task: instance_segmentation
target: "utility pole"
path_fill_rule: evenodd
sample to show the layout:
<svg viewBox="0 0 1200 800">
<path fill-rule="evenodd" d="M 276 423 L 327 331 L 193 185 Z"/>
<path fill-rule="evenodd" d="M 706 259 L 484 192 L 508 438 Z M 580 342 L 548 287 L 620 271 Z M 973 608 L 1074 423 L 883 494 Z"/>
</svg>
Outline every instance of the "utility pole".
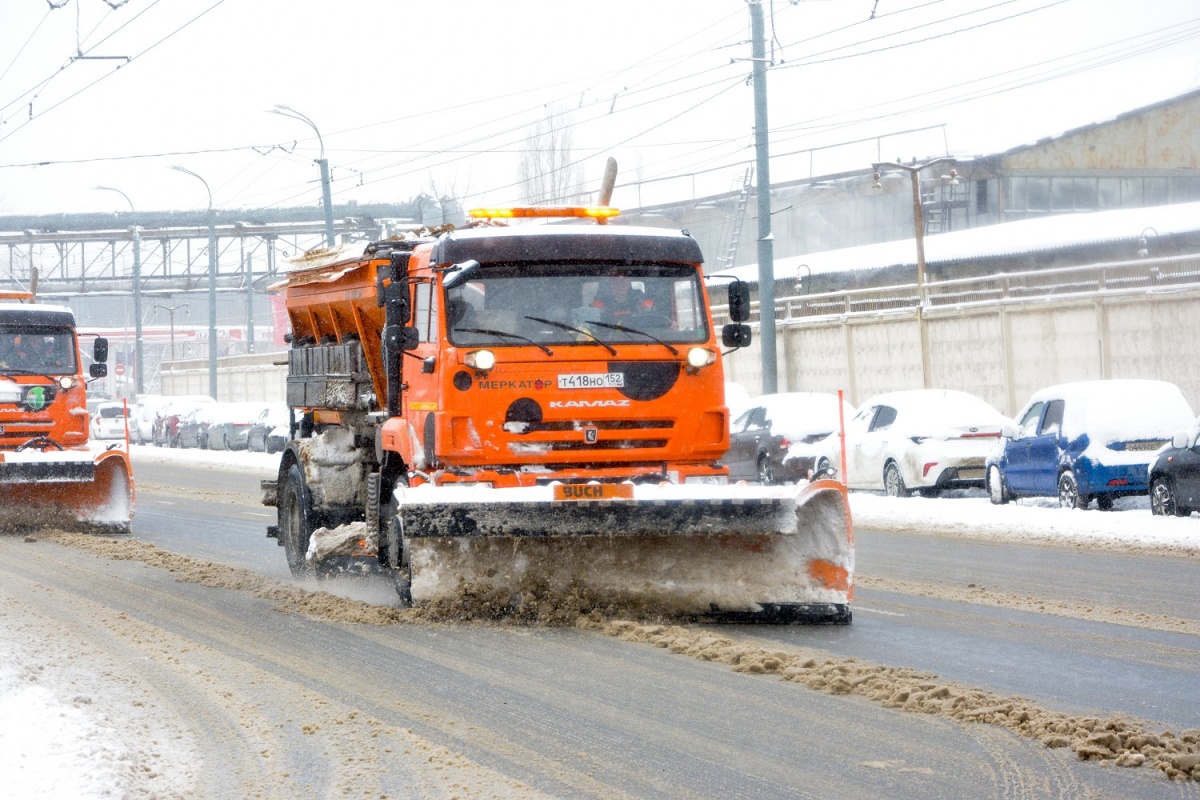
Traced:
<svg viewBox="0 0 1200 800">
<path fill-rule="evenodd" d="M 771 213 L 766 76 L 767 62 L 761 0 L 748 0 L 751 22 L 757 188 L 758 236 L 757 256 L 758 260 L 761 363 L 762 367 L 762 394 L 772 394 L 778 391 L 775 312 L 775 280 L 773 258 L 773 237 L 771 229 Z"/>
<path fill-rule="evenodd" d="M 162 309 L 168 312 L 170 321 L 170 335 L 171 361 L 174 362 L 176 358 L 175 341 L 175 333 L 174 312 L 180 309 L 189 309 L 188 304 L 184 304 L 172 306 L 157 305 L 156 303 L 155 308 Z"/>
<path fill-rule="evenodd" d="M 218 262 L 217 239 L 215 228 L 215 215 L 212 203 L 211 191 L 206 181 L 199 174 L 175 164 L 171 169 L 190 175 L 201 181 L 208 194 L 208 205 L 207 214 L 209 234 L 208 238 L 209 256 L 208 284 L 209 308 L 209 394 L 214 400 L 218 399 L 217 393 L 218 385 L 217 367 L 218 361 L 218 349 L 216 325 L 217 308 L 216 293 Z"/>
<path fill-rule="evenodd" d="M 926 287 L 926 265 L 924 245 L 924 224 L 920 188 L 920 172 L 924 169 L 946 163 L 953 163 L 955 159 L 948 157 L 942 157 L 919 164 L 904 165 L 898 162 L 880 162 L 873 164 L 874 172 L 873 188 L 882 188 L 880 178 L 882 169 L 895 169 L 907 172 L 911 178 L 914 230 L 917 255 L 917 272 L 916 279 L 918 295 L 917 318 L 923 387 L 927 389 L 932 388 L 931 360 L 925 314 L 927 304 Z M 949 177 L 951 186 L 958 185 L 957 172 L 952 168 Z"/>
<path fill-rule="evenodd" d="M 254 308 L 254 291 L 252 257 L 252 253 L 245 253 L 243 257 L 246 284 L 247 322 L 247 353 L 255 353 Z"/>
<path fill-rule="evenodd" d="M 323 142 L 320 132 L 315 123 L 310 118 L 286 105 L 278 104 L 266 112 L 280 115 L 305 122 L 312 128 L 318 139 L 320 154 L 316 162 L 320 168 L 326 232 L 326 245 L 333 248 L 336 244 L 334 226 L 329 167 L 325 154 Z"/>
<path fill-rule="evenodd" d="M 144 351 L 141 300 L 141 266 L 140 247 L 141 243 L 140 228 L 134 224 L 129 227 L 132 239 L 133 259 L 133 291 L 135 326 L 135 389 L 136 395 L 144 394 Z M 133 203 L 126 193 L 113 187 L 98 185 L 95 189 L 115 192 L 124 197 L 131 209 L 131 215 L 136 213 Z"/>
</svg>

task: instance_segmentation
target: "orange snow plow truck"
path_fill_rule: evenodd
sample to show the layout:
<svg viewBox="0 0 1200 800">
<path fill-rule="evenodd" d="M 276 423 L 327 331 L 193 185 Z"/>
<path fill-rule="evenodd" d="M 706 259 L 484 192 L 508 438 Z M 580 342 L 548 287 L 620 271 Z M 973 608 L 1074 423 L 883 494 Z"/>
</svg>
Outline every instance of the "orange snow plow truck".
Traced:
<svg viewBox="0 0 1200 800">
<path fill-rule="evenodd" d="M 646 610 L 731 621 L 850 621 L 854 542 L 843 485 L 825 479 L 787 487 L 731 485 L 721 461 L 729 443 L 721 348 L 748 344 L 749 289 L 741 282 L 728 286 L 731 324 L 714 331 L 698 244 L 685 232 L 600 223 L 616 209 L 491 209 L 472 212 L 479 222 L 429 238 L 309 252 L 281 284 L 291 326 L 287 393 L 294 429 L 274 481 L 263 481 L 264 503 L 278 507 L 278 524 L 270 527 L 296 576 L 366 568 L 391 571 L 402 600 L 419 604 L 471 596 L 520 605 L 523 597 L 562 598 L 574 607 Z M 565 223 L 530 218 L 507 224 L 498 217 L 575 217 Z"/>
<path fill-rule="evenodd" d="M 68 307 L 33 303 L 30 292 L 0 292 L 0 528 L 64 524 L 105 531 L 128 532 L 133 514 L 134 492 L 129 454 L 118 445 L 94 453 L 89 446 L 89 418 L 84 371 L 73 312 Z M 94 378 L 107 375 L 108 340 L 95 338 L 89 374 Z"/>
</svg>

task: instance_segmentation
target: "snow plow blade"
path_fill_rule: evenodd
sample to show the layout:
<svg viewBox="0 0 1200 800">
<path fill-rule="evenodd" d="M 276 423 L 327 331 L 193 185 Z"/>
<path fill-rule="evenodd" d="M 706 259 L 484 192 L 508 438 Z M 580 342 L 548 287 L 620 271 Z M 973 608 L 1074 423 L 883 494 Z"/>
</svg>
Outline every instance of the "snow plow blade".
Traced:
<svg viewBox="0 0 1200 800">
<path fill-rule="evenodd" d="M 396 490 L 400 542 L 399 567 L 408 567 L 412 601 L 420 604 L 465 596 L 538 594 L 581 600 L 588 605 L 737 622 L 849 622 L 854 558 L 852 530 L 844 486 L 831 480 L 785 487 L 621 485 L 624 497 L 589 499 L 603 491 L 600 484 L 500 489 L 443 486 Z"/>
<path fill-rule="evenodd" d="M 100 453 L 49 450 L 0 454 L 0 529 L 24 529 L 46 527 L 84 528 L 109 532 L 128 532 L 133 514 L 133 487 L 129 460 L 125 451 L 113 450 Z"/>
</svg>

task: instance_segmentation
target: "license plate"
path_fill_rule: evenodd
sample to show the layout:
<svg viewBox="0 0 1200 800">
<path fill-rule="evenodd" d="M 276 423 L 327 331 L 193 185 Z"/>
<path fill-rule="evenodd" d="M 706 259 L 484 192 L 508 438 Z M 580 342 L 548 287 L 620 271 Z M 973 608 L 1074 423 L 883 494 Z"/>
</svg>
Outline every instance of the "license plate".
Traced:
<svg viewBox="0 0 1200 800">
<path fill-rule="evenodd" d="M 618 388 L 624 387 L 624 374 L 619 372 L 598 373 L 558 374 L 558 389 L 585 389 Z"/>
<path fill-rule="evenodd" d="M 612 499 L 631 499 L 633 495 L 633 485 L 626 483 L 618 484 L 554 484 L 554 500 L 561 501 L 601 500 Z"/>
</svg>

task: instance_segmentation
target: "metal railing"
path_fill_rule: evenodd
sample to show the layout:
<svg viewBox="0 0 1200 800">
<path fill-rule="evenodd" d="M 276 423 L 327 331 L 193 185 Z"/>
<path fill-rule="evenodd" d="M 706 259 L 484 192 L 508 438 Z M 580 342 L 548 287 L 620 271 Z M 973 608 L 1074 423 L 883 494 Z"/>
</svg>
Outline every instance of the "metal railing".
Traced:
<svg viewBox="0 0 1200 800">
<path fill-rule="evenodd" d="M 1001 273 L 984 276 L 928 281 L 925 285 L 925 311 L 1052 299 L 1066 299 L 1200 288 L 1200 255 L 1179 256 Z M 913 283 L 776 297 L 776 319 L 781 322 L 807 320 L 816 318 L 866 316 L 911 311 L 919 305 L 919 285 Z M 715 305 L 713 311 L 718 324 L 728 321 L 726 305 Z M 753 301 L 751 323 L 759 319 L 758 301 Z"/>
</svg>

